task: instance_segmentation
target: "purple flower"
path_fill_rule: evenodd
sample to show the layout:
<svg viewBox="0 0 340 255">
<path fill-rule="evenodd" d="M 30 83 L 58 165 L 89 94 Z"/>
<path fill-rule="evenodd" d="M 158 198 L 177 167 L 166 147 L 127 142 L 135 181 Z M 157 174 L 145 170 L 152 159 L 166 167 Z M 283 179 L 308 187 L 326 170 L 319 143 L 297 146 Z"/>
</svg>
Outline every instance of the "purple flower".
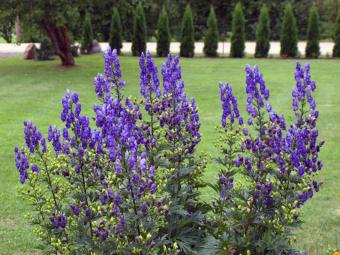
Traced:
<svg viewBox="0 0 340 255">
<path fill-rule="evenodd" d="M 77 93 L 75 92 L 73 92 L 72 95 L 72 100 L 73 104 L 77 104 L 79 99 L 79 97 Z"/>
<path fill-rule="evenodd" d="M 189 103 L 184 90 L 184 83 L 181 79 L 181 69 L 179 65 L 179 58 L 177 57 L 173 58 L 170 53 L 168 56 L 167 62 L 163 64 L 162 69 L 164 94 L 161 98 L 159 110 L 160 114 L 158 117 L 160 126 L 165 129 L 165 137 L 170 143 L 178 143 L 175 141 L 181 141 L 178 145 L 188 153 L 192 153 L 197 145 L 201 141 L 201 136 L 199 132 L 200 126 L 199 116 L 197 106 L 195 101 L 192 97 Z M 173 156 L 177 158 L 181 156 Z"/>
<path fill-rule="evenodd" d="M 27 169 L 29 169 L 29 163 L 28 158 L 23 147 L 21 151 L 16 147 L 15 150 L 15 154 L 16 168 L 18 169 L 20 176 L 20 182 L 23 184 L 28 177 L 28 174 Z"/>
<path fill-rule="evenodd" d="M 227 83 L 226 84 L 220 83 L 219 88 L 220 86 L 220 96 L 222 103 L 222 112 L 223 110 L 222 117 L 222 127 L 225 128 L 227 119 L 228 118 L 230 119 L 230 123 L 233 124 L 235 119 L 237 119 L 240 117 L 238 108 L 238 104 L 236 99 L 233 94 L 231 86 Z M 240 125 L 243 125 L 243 119 L 240 120 Z"/>
<path fill-rule="evenodd" d="M 104 93 L 109 94 L 110 92 L 111 87 L 109 86 L 105 80 L 104 76 L 102 74 L 98 74 L 95 78 L 94 81 L 95 91 L 99 99 L 104 99 Z"/>
<path fill-rule="evenodd" d="M 51 222 L 54 229 L 58 229 L 60 228 L 64 229 L 66 226 L 67 222 L 67 218 L 66 217 L 63 213 L 58 216 L 54 215 L 49 218 Z"/>
<path fill-rule="evenodd" d="M 302 68 L 300 62 L 296 62 L 296 69 L 295 74 L 296 86 L 292 92 L 292 104 L 293 110 L 299 121 L 301 122 L 302 107 L 308 102 L 311 114 L 314 118 L 318 117 L 316 106 L 314 98 L 312 97 L 312 93 L 316 88 L 316 82 L 311 80 L 310 69 L 310 65 L 308 64 L 305 65 L 305 69 Z"/>
<path fill-rule="evenodd" d="M 74 215 L 79 216 L 79 207 L 74 204 L 70 204 L 70 207 Z"/>
<path fill-rule="evenodd" d="M 50 143 L 51 141 L 54 148 L 55 152 L 57 156 L 59 155 L 62 149 L 62 146 L 60 140 L 60 132 L 57 127 L 58 126 L 54 126 L 53 129 L 51 125 L 48 130 L 48 140 Z"/>
<path fill-rule="evenodd" d="M 232 188 L 233 190 L 234 184 L 234 177 L 229 175 L 231 175 L 232 174 L 228 171 L 227 171 L 224 173 L 220 174 L 219 179 L 219 183 L 221 188 L 220 193 L 220 199 L 225 201 L 229 201 L 232 199 L 230 195 Z"/>
<path fill-rule="evenodd" d="M 257 65 L 252 69 L 248 64 L 246 67 L 246 82 L 247 104 L 247 110 L 248 114 L 252 116 L 254 119 L 257 115 L 259 109 L 264 107 L 265 103 L 269 98 L 269 90 L 267 90 L 262 74 L 259 70 Z"/>
<path fill-rule="evenodd" d="M 33 153 L 38 149 L 40 145 L 43 153 L 46 152 L 46 142 L 42 135 L 35 125 L 30 121 L 25 121 L 24 124 L 24 132 L 26 144 L 32 154 Z"/>
<path fill-rule="evenodd" d="M 79 115 L 81 110 L 81 106 L 78 102 L 79 98 L 77 93 L 75 92 L 71 93 L 68 89 L 65 95 L 62 99 L 62 107 L 63 107 L 61 115 L 61 119 L 65 124 L 66 128 L 70 128 L 73 123 L 74 125 L 75 118 Z M 77 105 L 75 109 L 74 108 L 75 105 Z"/>
<path fill-rule="evenodd" d="M 125 86 L 125 82 L 121 81 L 122 75 L 120 68 L 120 64 L 118 56 L 117 51 L 116 49 L 112 50 L 109 46 L 104 52 L 104 73 L 106 78 L 106 82 L 110 84 L 112 81 L 112 86 L 116 86 L 123 87 Z"/>
<path fill-rule="evenodd" d="M 161 95 L 161 92 L 159 87 L 159 83 L 158 74 L 157 68 L 152 59 L 149 51 L 146 52 L 146 58 L 142 52 L 139 63 L 140 67 L 140 80 L 141 94 L 149 103 L 151 99 L 152 101 L 152 96 L 155 95 L 158 99 Z"/>
<path fill-rule="evenodd" d="M 169 54 L 167 60 L 167 62 L 162 65 L 163 86 L 164 90 L 164 94 L 168 94 L 171 93 L 176 101 L 181 101 L 181 99 L 184 95 L 184 83 L 181 79 L 181 68 L 179 65 L 179 57 L 176 56 L 174 59 L 171 54 Z"/>
<path fill-rule="evenodd" d="M 114 202 L 117 207 L 120 203 L 121 201 L 121 199 L 120 195 L 115 195 L 114 198 Z"/>
<path fill-rule="evenodd" d="M 34 173 L 39 172 L 39 170 L 38 166 L 34 165 L 32 165 L 31 169 L 32 167 L 32 172 L 36 172 Z"/>
</svg>

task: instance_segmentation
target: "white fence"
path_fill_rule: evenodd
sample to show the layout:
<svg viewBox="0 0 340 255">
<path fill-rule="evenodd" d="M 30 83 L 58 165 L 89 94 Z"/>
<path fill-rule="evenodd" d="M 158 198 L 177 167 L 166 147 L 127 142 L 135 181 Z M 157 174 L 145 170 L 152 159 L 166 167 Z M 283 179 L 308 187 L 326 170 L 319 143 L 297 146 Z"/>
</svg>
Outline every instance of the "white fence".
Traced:
<svg viewBox="0 0 340 255">
<path fill-rule="evenodd" d="M 22 55 L 27 45 L 27 42 L 19 45 L 13 44 L 0 44 L 0 56 Z M 326 56 L 331 56 L 333 48 L 334 42 L 320 42 L 320 47 L 321 55 Z M 228 55 L 230 50 L 230 42 L 226 42 L 224 43 L 220 42 L 218 46 L 218 53 L 221 55 Z M 269 55 L 274 56 L 278 56 L 280 52 L 280 42 L 270 42 L 270 48 Z M 250 55 L 254 54 L 255 50 L 256 42 L 246 42 L 245 49 L 246 54 Z M 202 54 L 204 45 L 203 42 L 195 42 L 195 54 Z M 179 53 L 180 42 L 172 42 L 170 46 L 170 51 L 174 53 Z M 306 42 L 302 41 L 298 43 L 298 49 L 301 55 L 304 56 L 306 44 Z M 122 51 L 127 53 L 131 52 L 131 42 L 124 42 L 123 45 Z M 156 43 L 154 42 L 147 43 L 147 48 L 150 52 L 155 53 L 156 51 Z M 99 43 L 104 50 L 108 45 L 108 43 Z M 39 43 L 35 45 L 39 48 Z"/>
</svg>

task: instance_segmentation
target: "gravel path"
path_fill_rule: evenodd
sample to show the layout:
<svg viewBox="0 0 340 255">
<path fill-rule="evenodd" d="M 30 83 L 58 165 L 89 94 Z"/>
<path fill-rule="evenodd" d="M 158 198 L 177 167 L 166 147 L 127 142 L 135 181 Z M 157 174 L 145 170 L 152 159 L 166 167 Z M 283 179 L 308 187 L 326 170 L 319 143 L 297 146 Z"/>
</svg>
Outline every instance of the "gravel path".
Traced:
<svg viewBox="0 0 340 255">
<path fill-rule="evenodd" d="M 27 42 L 19 45 L 13 44 L 0 44 L 0 57 L 3 57 L 17 55 L 22 55 L 24 51 L 27 46 Z M 321 42 L 320 45 L 321 55 L 326 56 L 331 56 L 334 43 L 332 42 Z M 224 43 L 220 42 L 218 48 L 218 53 L 221 55 L 228 55 L 230 48 L 230 43 L 228 42 Z M 280 51 L 280 42 L 271 42 L 271 46 L 270 48 L 269 55 L 275 56 L 279 55 Z M 245 52 L 248 54 L 253 55 L 255 51 L 255 42 L 246 42 L 246 47 Z M 199 54 L 203 54 L 203 48 L 204 44 L 201 42 L 195 42 L 195 53 Z M 179 42 L 172 42 L 170 46 L 170 51 L 174 53 L 178 53 L 180 45 Z M 124 41 L 122 51 L 129 53 L 131 50 L 131 43 Z M 304 55 L 306 44 L 306 42 L 302 41 L 298 43 L 299 52 Z M 152 52 L 156 52 L 156 42 L 151 42 L 147 44 L 147 49 Z M 108 45 L 108 43 L 99 43 L 104 50 Z M 37 43 L 36 46 L 40 46 Z"/>
</svg>

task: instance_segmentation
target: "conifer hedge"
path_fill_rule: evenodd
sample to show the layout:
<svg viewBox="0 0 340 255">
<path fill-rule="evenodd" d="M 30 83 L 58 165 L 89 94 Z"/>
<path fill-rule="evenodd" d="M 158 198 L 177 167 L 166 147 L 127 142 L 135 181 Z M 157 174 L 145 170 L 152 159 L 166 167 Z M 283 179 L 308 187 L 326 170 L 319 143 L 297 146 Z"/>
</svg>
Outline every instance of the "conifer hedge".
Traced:
<svg viewBox="0 0 340 255">
<path fill-rule="evenodd" d="M 135 13 L 133 29 L 132 46 L 132 55 L 135 56 L 140 56 L 142 52 L 145 52 L 146 50 L 147 34 L 147 30 L 145 16 L 143 7 L 141 3 L 139 3 L 136 8 L 136 12 Z"/>
<path fill-rule="evenodd" d="M 245 20 L 243 12 L 241 3 L 238 3 L 235 7 L 232 17 L 232 28 L 231 45 L 230 56 L 234 58 L 240 58 L 244 56 L 245 42 Z"/>
<path fill-rule="evenodd" d="M 180 48 L 180 56 L 185 57 L 193 57 L 194 55 L 195 44 L 194 37 L 194 29 L 192 11 L 190 5 L 187 5 L 184 14 L 182 21 L 181 41 Z"/>
</svg>

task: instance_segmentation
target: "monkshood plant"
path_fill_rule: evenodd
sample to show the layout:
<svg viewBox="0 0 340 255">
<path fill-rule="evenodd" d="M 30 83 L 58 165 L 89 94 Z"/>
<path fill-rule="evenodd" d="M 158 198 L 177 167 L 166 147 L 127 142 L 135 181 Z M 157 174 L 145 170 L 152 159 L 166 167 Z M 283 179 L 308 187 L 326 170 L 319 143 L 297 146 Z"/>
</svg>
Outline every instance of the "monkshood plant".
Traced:
<svg viewBox="0 0 340 255">
<path fill-rule="evenodd" d="M 64 124 L 63 130 L 50 126 L 46 140 L 31 121 L 25 122 L 25 137 L 27 148 L 15 149 L 17 167 L 20 173 L 20 182 L 26 184 L 22 189 L 22 193 L 32 205 L 31 221 L 35 226 L 35 232 L 47 245 L 47 253 L 58 254 L 171 254 L 178 249 L 176 243 L 163 242 L 164 236 L 160 234 L 160 229 L 166 229 L 169 201 L 165 192 L 167 169 L 158 168 L 148 160 L 149 142 L 151 138 L 148 128 L 141 121 L 142 116 L 137 104 L 128 98 L 123 97 L 122 89 L 126 85 L 121 79 L 120 65 L 116 52 L 109 49 L 104 52 L 105 69 L 103 74 L 98 74 L 94 81 L 96 93 L 100 103 L 94 106 L 96 127 L 92 129 L 89 117 L 82 115 L 77 93 L 67 92 L 62 101 L 61 119 Z"/>
<path fill-rule="evenodd" d="M 193 254 L 206 233 L 203 222 L 205 215 L 201 212 L 198 189 L 203 183 L 201 178 L 205 163 L 204 157 L 195 157 L 194 150 L 200 139 L 199 129 L 200 125 L 197 107 L 193 98 L 190 102 L 186 99 L 178 58 L 174 58 L 170 55 L 162 70 L 164 92 L 160 91 L 157 70 L 149 53 L 141 56 L 140 63 L 141 93 L 144 99 L 141 104 L 123 95 L 124 83 L 116 50 L 107 49 L 104 53 L 104 73 L 95 77 L 94 84 L 99 103 L 94 105 L 94 115 L 95 129 L 90 125 L 90 117 L 81 115 L 81 106 L 77 93 L 68 91 L 62 100 L 62 109 L 61 118 L 65 126 L 61 129 L 56 126 L 49 126 L 47 139 L 43 137 L 34 124 L 29 121 L 25 122 L 25 136 L 27 148 L 15 149 L 17 167 L 19 171 L 21 183 L 25 183 L 21 192 L 31 204 L 33 209 L 30 220 L 34 224 L 36 233 L 47 245 L 47 252 L 67 254 L 175 254 Z M 140 106 L 145 107 L 144 119 L 140 110 Z"/>
<path fill-rule="evenodd" d="M 287 128 L 284 116 L 275 112 L 269 101 L 269 93 L 262 75 L 257 66 L 252 68 L 247 64 L 246 71 L 247 116 L 246 122 L 240 114 L 237 101 L 229 84 L 220 83 L 220 93 L 223 113 L 218 145 L 221 157 L 217 159 L 221 167 L 217 183 L 212 186 L 219 196 L 213 203 L 212 208 L 213 213 L 212 220 L 215 224 L 212 234 L 217 242 L 215 254 L 298 254 L 292 248 L 293 238 L 291 234 L 292 227 L 299 224 L 299 210 L 307 200 L 313 197 L 313 193 L 319 191 L 319 184 L 314 178 L 323 165 L 318 156 L 323 142 L 318 142 L 318 131 L 316 124 L 319 115 L 312 93 L 316 88 L 315 82 L 311 80 L 310 67 L 307 63 L 304 69 L 297 62 L 295 75 L 296 85 L 292 92 L 292 106 L 296 121 Z"/>
</svg>

